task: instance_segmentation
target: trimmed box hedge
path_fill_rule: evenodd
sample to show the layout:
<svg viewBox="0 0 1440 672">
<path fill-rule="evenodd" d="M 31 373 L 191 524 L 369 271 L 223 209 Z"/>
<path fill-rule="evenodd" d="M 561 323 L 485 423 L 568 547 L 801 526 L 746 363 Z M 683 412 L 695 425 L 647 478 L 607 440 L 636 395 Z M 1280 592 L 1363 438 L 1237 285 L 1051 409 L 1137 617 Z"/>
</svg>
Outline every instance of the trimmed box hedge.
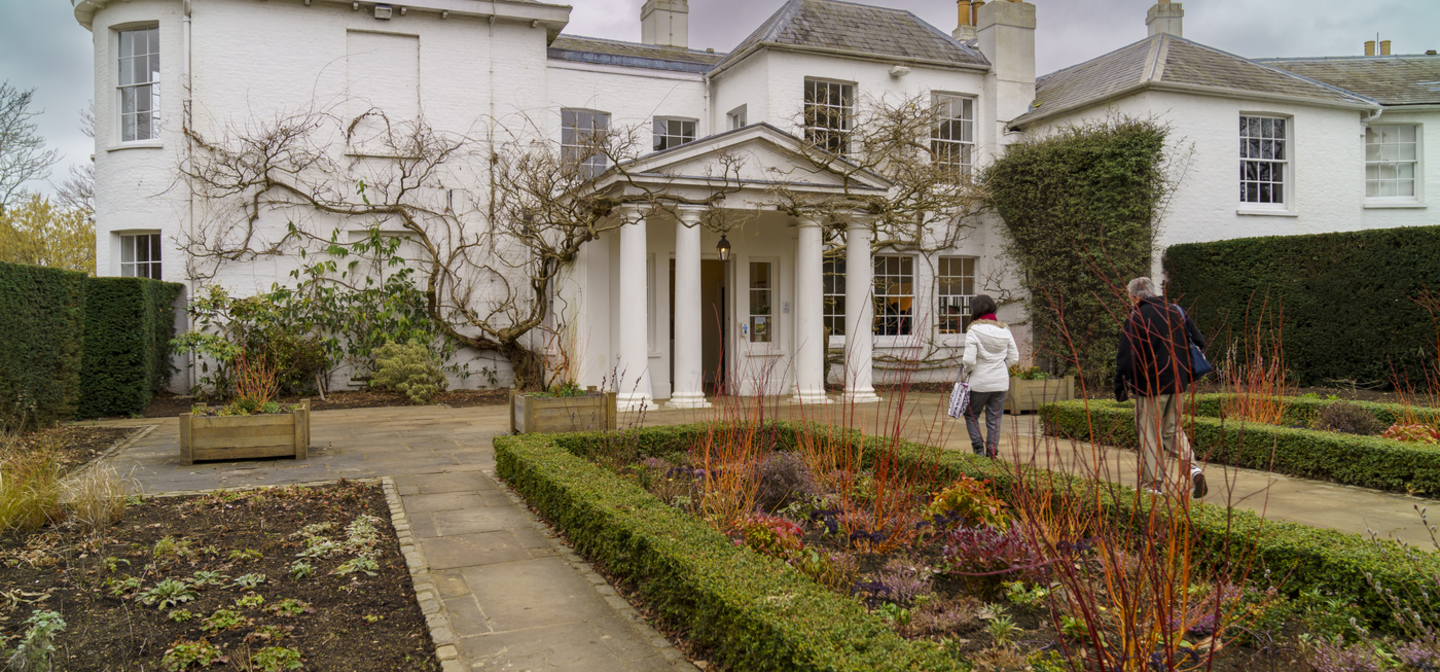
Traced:
<svg viewBox="0 0 1440 672">
<path fill-rule="evenodd" d="M 1198 457 L 1212 462 L 1399 493 L 1440 493 L 1440 447 L 1381 438 L 1229 420 L 1219 417 L 1220 395 L 1204 395 L 1196 400 L 1196 414 L 1187 429 Z M 1045 434 L 1132 449 L 1139 447 L 1133 404 L 1099 400 L 1050 403 L 1039 411 Z M 1303 402 L 1293 405 L 1287 417 L 1303 424 L 1323 406 Z M 1399 406 L 1370 404 L 1371 409 L 1398 414 Z"/>
<path fill-rule="evenodd" d="M 685 451 L 704 430 L 703 424 L 642 429 L 621 434 L 590 433 L 496 438 L 497 473 L 564 531 L 577 548 L 635 584 L 668 623 L 687 631 L 697 643 L 717 648 L 719 657 L 738 670 L 954 669 L 954 664 L 922 643 L 904 641 L 851 600 L 827 592 L 786 565 L 735 545 L 703 522 L 668 506 L 623 478 L 582 458 L 622 441 L 641 456 L 672 456 Z M 1356 602 L 1373 627 L 1393 628 L 1389 606 L 1366 582 L 1367 574 L 1398 595 L 1433 594 L 1440 571 L 1440 557 L 1420 553 L 1417 567 L 1401 562 L 1398 544 L 1292 523 L 1267 521 L 1250 512 L 1199 503 L 1190 510 L 1196 560 L 1211 566 L 1226 564 L 1238 549 L 1252 549 L 1256 567 L 1284 580 L 1291 595 L 1312 588 Z M 1059 491 L 1091 490 L 1094 484 L 1061 473 L 1024 469 L 959 451 L 945 451 L 906 442 L 898 447 L 901 463 L 931 470 L 941 477 L 990 479 L 1001 497 L 1013 494 L 1018 478 L 1037 479 Z M 1119 520 L 1133 520 L 1139 499 L 1130 487 L 1104 482 L 1097 498 Z M 843 441 L 864 440 L 866 458 L 873 458 L 889 440 L 813 425 L 808 428 Z M 778 449 L 794 449 L 798 423 L 769 423 L 763 435 Z"/>
<path fill-rule="evenodd" d="M 141 278 L 104 277 L 88 279 L 86 290 L 85 346 L 81 400 L 78 416 L 82 418 L 133 414 L 143 411 L 155 394 L 163 389 L 172 371 L 169 359 L 169 342 L 174 336 L 174 304 L 183 289 L 182 285 Z"/>
<path fill-rule="evenodd" d="M 9 429 L 13 425 L 47 424 L 72 418 L 80 398 L 84 337 L 86 275 L 78 272 L 14 263 L 0 263 L 0 430 Z"/>
<path fill-rule="evenodd" d="M 664 621 L 682 627 L 697 644 L 712 648 L 733 669 L 764 671 L 777 670 L 962 670 L 934 645 L 904 640 L 876 616 L 869 615 L 857 601 L 838 596 L 783 563 L 738 545 L 705 523 L 662 502 L 638 486 L 560 447 L 562 443 L 584 454 L 586 442 L 605 441 L 602 435 L 528 435 L 496 438 L 497 473 L 560 528 L 577 549 L 634 583 Z M 643 430 L 639 433 L 670 440 L 676 434 Z"/>
<path fill-rule="evenodd" d="M 1422 364 L 1435 364 L 1436 335 L 1431 315 L 1410 299 L 1425 290 L 1440 291 L 1440 227 L 1428 226 L 1305 235 L 1250 238 L 1174 245 L 1166 250 L 1163 263 L 1168 280 L 1166 294 L 1181 301 L 1200 329 L 1212 338 L 1207 351 L 1222 354 L 1235 344 L 1243 361 L 1245 350 L 1247 308 L 1254 312 L 1268 296 L 1271 313 L 1283 308 L 1285 365 L 1300 386 L 1326 385 L 1338 380 L 1388 384 L 1395 373 L 1416 385 L 1425 385 Z M 1384 327 L 1349 329 L 1338 326 L 1347 321 Z"/>
</svg>

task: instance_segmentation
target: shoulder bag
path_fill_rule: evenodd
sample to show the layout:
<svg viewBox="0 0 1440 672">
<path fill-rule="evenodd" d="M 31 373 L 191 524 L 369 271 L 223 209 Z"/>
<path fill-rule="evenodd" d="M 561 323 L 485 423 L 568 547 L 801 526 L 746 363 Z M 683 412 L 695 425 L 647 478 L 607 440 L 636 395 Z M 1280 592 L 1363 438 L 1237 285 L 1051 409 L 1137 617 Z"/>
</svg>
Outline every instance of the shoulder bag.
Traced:
<svg viewBox="0 0 1440 672">
<path fill-rule="evenodd" d="M 1213 365 L 1208 361 L 1200 347 L 1190 340 L 1188 330 L 1185 330 L 1186 334 L 1186 339 L 1192 367 L 1193 377 L 1198 378 L 1207 374 L 1213 371 Z M 1183 320 L 1188 320 L 1182 308 L 1176 304 L 1172 304 L 1180 314 Z"/>
</svg>

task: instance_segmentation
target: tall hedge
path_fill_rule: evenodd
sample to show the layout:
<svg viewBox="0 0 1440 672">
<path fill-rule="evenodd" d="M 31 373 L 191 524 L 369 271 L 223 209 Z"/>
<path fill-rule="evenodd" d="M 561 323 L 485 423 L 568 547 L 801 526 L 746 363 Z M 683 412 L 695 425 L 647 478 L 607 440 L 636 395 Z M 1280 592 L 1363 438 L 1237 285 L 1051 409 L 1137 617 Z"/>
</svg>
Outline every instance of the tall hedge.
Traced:
<svg viewBox="0 0 1440 672">
<path fill-rule="evenodd" d="M 85 309 L 85 275 L 77 272 L 20 264 L 0 263 L 0 429 L 46 424 L 72 417 L 80 395 Z"/>
<path fill-rule="evenodd" d="M 1119 119 L 1063 129 L 1052 135 L 1015 143 L 982 175 L 991 205 L 1003 219 L 1010 238 L 1008 252 L 1019 264 L 1028 296 L 1026 304 L 1040 352 L 1053 362 L 1053 373 L 1070 373 L 1077 364 L 1093 380 L 1105 380 L 1112 374 L 1121 320 L 1128 310 L 1123 287 L 1131 278 L 1150 274 L 1154 221 L 1168 185 L 1163 161 L 1167 128 L 1148 120 Z"/>
<path fill-rule="evenodd" d="M 1166 251 L 1164 262 L 1169 284 L 1166 292 L 1189 308 L 1199 327 L 1212 338 L 1211 353 L 1226 353 L 1233 344 L 1242 356 L 1246 351 L 1245 327 L 1258 319 L 1258 307 L 1267 299 L 1282 330 L 1267 326 L 1266 333 L 1283 333 L 1284 357 L 1293 382 L 1306 387 L 1353 381 L 1362 385 L 1389 385 L 1395 373 L 1410 383 L 1423 384 L 1423 363 L 1436 363 L 1436 326 L 1428 312 L 1411 300 L 1427 289 L 1440 295 L 1440 227 L 1414 227 L 1341 233 L 1255 238 L 1175 245 Z"/>
<path fill-rule="evenodd" d="M 174 336 L 174 303 L 183 285 L 140 278 L 89 278 L 86 290 L 85 349 L 79 417 L 126 415 L 142 411 L 157 392 L 163 388 L 170 376 L 169 343 Z"/>
</svg>

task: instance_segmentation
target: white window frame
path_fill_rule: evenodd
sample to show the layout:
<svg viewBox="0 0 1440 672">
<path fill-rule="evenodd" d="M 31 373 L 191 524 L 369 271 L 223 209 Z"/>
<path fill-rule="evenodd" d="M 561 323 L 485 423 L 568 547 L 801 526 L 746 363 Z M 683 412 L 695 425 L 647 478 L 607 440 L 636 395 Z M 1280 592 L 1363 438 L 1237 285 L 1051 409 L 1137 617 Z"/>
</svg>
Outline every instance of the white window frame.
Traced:
<svg viewBox="0 0 1440 672">
<path fill-rule="evenodd" d="M 161 280 L 163 255 L 161 233 L 138 231 L 119 234 L 119 276 L 124 277 L 142 277 Z M 143 250 L 138 246 L 142 239 L 145 243 Z"/>
<path fill-rule="evenodd" d="M 583 139 L 592 134 L 609 130 L 611 118 L 610 113 L 602 111 L 583 108 L 561 108 L 561 143 L 562 157 L 569 162 L 579 159 L 581 170 L 587 177 L 592 178 L 604 172 L 608 167 L 608 157 L 604 154 L 596 151 Z M 578 157 L 581 152 L 590 152 L 586 157 Z M 581 122 L 587 119 L 590 123 L 587 128 Z"/>
<path fill-rule="evenodd" d="M 914 337 L 916 316 L 916 273 L 917 261 L 915 255 L 897 254 L 873 254 L 873 289 L 874 315 L 872 332 L 875 337 Z M 896 311 L 892 316 L 883 309 L 894 299 L 893 303 L 903 303 L 908 300 L 908 312 Z M 904 271 L 907 265 L 909 269 L 908 274 Z M 908 292 L 904 290 L 908 284 Z"/>
<path fill-rule="evenodd" d="M 829 342 L 828 347 L 836 347 L 843 342 L 845 335 L 846 267 L 846 259 L 842 250 L 841 256 L 825 259 L 822 264 L 822 323 L 828 330 Z"/>
<path fill-rule="evenodd" d="M 937 335 L 948 337 L 960 337 L 968 327 L 971 315 L 971 302 L 976 294 L 979 262 L 978 257 L 958 256 L 941 256 L 936 259 L 935 285 L 936 297 L 936 318 L 935 322 Z"/>
<path fill-rule="evenodd" d="M 654 135 L 653 150 L 658 152 L 692 142 L 697 138 L 698 120 L 692 118 L 676 117 L 657 117 L 653 119 L 652 130 Z M 688 126 L 688 134 L 685 132 Z"/>
<path fill-rule="evenodd" d="M 950 93 L 934 93 L 934 103 L 936 110 L 936 128 L 932 131 L 931 146 L 936 164 L 948 168 L 958 176 L 968 176 L 973 169 L 975 144 L 975 121 L 976 97 Z"/>
<path fill-rule="evenodd" d="M 748 123 L 748 105 L 741 105 L 727 113 L 727 124 L 728 130 L 733 130 L 745 127 Z"/>
<path fill-rule="evenodd" d="M 778 294 L 778 260 L 772 258 L 750 257 L 747 269 L 747 329 L 746 340 L 753 348 L 761 350 L 773 349 L 779 345 L 777 302 Z M 757 265 L 766 267 L 766 287 L 757 287 Z M 757 328 L 757 318 L 763 319 L 765 340 L 757 340 L 763 329 Z M 764 312 L 758 310 L 757 295 L 765 298 Z"/>
<path fill-rule="evenodd" d="M 1368 203 L 1415 203 L 1421 200 L 1423 183 L 1421 165 L 1423 155 L 1422 128 L 1419 123 L 1411 124 L 1390 123 L 1373 125 L 1366 128 L 1366 199 Z M 1392 183 L 1396 186 L 1395 193 L 1387 195 L 1383 194 L 1386 183 Z M 1410 183 L 1409 194 L 1401 194 L 1405 180 Z M 1384 137 L 1387 131 L 1395 133 L 1394 139 Z M 1408 166 L 1409 178 L 1401 175 Z M 1391 176 L 1385 176 L 1387 168 L 1391 169 Z"/>
<path fill-rule="evenodd" d="M 1293 158 L 1292 146 L 1294 135 L 1292 118 L 1273 114 L 1243 113 L 1239 117 L 1240 122 L 1239 135 L 1239 201 L 1243 209 L 1264 209 L 1289 210 L 1293 199 Z"/>
<path fill-rule="evenodd" d="M 852 152 L 850 137 L 855 125 L 856 97 L 856 83 L 808 77 L 804 79 L 803 104 L 803 136 L 806 142 L 819 148 L 841 155 L 847 155 Z"/>
<path fill-rule="evenodd" d="M 151 143 L 159 141 L 161 116 L 159 30 L 158 25 L 141 25 L 116 30 L 116 57 L 113 62 L 117 74 L 115 99 L 117 113 L 115 118 L 118 125 L 116 136 L 121 143 Z M 144 53 L 138 53 L 135 47 L 136 39 L 143 36 L 146 44 Z M 142 102 L 148 103 L 148 109 L 139 109 Z M 132 120 L 127 133 L 127 119 Z"/>
</svg>

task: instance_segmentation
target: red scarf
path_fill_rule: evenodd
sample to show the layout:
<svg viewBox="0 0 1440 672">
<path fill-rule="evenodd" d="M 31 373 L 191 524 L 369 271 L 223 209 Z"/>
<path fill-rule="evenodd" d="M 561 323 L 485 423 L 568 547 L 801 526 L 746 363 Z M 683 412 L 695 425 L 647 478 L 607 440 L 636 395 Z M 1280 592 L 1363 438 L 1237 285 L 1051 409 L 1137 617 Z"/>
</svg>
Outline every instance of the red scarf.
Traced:
<svg viewBox="0 0 1440 672">
<path fill-rule="evenodd" d="M 996 314 L 992 313 L 988 313 L 980 316 L 979 320 L 985 320 L 998 321 Z"/>
</svg>

